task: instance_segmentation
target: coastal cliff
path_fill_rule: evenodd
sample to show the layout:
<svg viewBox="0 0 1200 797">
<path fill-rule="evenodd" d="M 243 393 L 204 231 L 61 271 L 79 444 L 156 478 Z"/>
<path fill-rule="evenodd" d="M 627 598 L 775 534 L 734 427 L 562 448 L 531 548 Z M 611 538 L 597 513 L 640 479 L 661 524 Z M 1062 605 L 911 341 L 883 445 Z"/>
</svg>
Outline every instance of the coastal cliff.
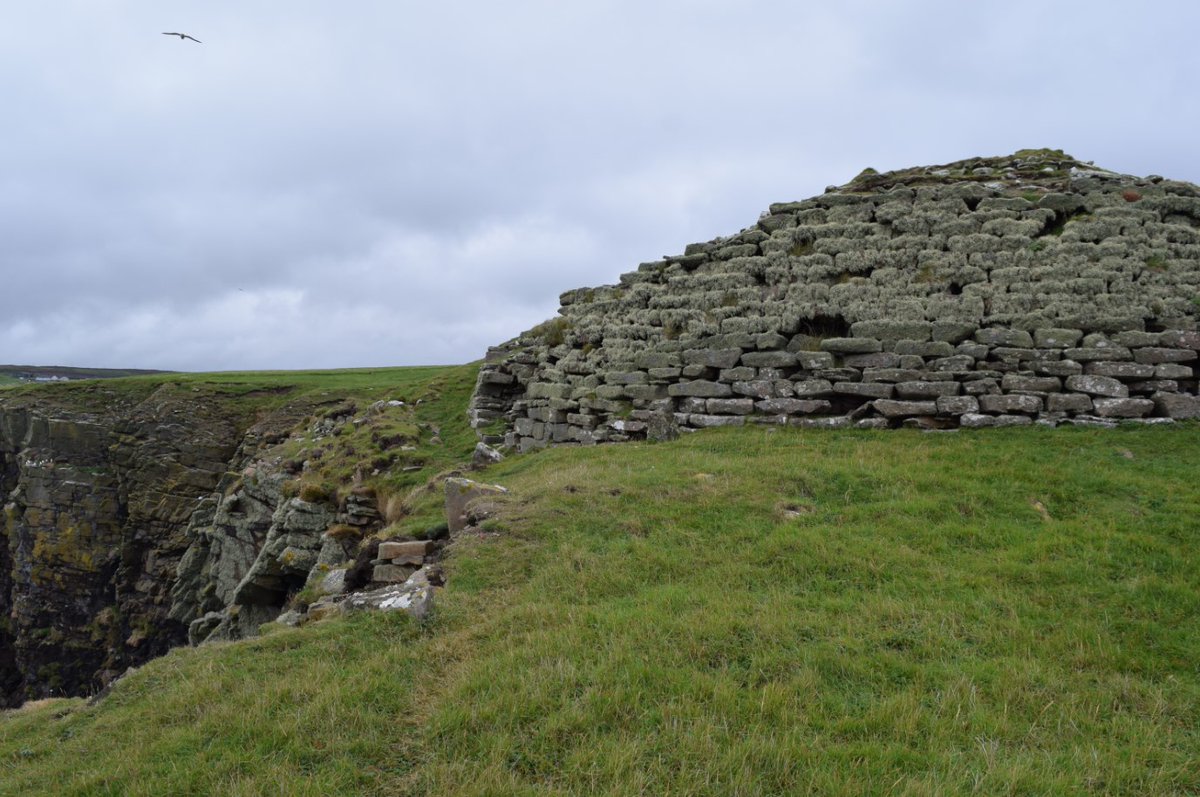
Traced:
<svg viewBox="0 0 1200 797">
<path fill-rule="evenodd" d="M 364 540 L 384 526 L 379 497 L 410 489 L 427 478 L 427 469 L 463 453 L 441 441 L 439 424 L 422 422 L 414 405 L 420 400 L 435 411 L 439 379 L 420 381 L 437 369 L 385 369 L 362 384 L 339 384 L 339 377 L 317 378 L 310 384 L 278 375 L 227 381 L 169 377 L 43 386 L 0 393 L 0 669 L 0 707 L 47 696 L 93 694 L 128 669 L 184 643 L 247 636 L 288 608 L 307 585 L 306 601 L 324 594 L 314 583 L 333 570 L 350 568 Z M 460 419 L 474 368 L 447 369 Z M 463 442 L 472 436 L 461 419 Z"/>
</svg>

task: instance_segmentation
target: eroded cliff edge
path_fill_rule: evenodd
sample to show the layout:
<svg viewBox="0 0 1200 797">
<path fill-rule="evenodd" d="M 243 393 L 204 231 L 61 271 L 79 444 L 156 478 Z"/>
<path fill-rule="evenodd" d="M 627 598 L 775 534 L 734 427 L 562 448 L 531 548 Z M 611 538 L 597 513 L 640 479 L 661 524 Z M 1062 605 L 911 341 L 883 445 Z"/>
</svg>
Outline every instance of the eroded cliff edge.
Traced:
<svg viewBox="0 0 1200 797">
<path fill-rule="evenodd" d="M 5 391 L 0 401 L 0 707 L 44 696 L 93 694 L 124 671 L 183 643 L 254 634 L 260 624 L 327 596 L 407 578 L 416 567 L 372 567 L 390 501 L 393 519 L 406 511 L 402 497 L 462 455 L 471 435 L 460 410 L 475 379 L 474 366 L 449 369 L 397 369 L 335 378 L 306 374 L 297 379 L 269 375 L 249 381 L 171 378 L 94 382 Z M 455 428 L 443 427 L 444 405 L 454 405 Z M 395 526 L 389 539 L 405 539 L 405 529 Z"/>
<path fill-rule="evenodd" d="M 1200 187 L 1181 181 L 1117 174 L 1050 149 L 879 174 L 871 170 L 812 199 L 772 205 L 755 225 L 729 236 L 687 246 L 682 254 L 642 264 L 613 285 L 564 292 L 559 316 L 490 351 L 472 403 L 472 423 L 487 441 L 521 448 L 663 437 L 702 427 L 767 423 L 822 427 L 915 425 L 928 428 L 1194 418 L 1200 416 L 1195 368 L 1200 354 Z"/>
<path fill-rule="evenodd" d="M 36 393 L 6 400 L 0 408 L 0 494 L 4 495 L 3 550 L 0 565 L 0 609 L 6 622 L 0 640 L 0 659 L 5 664 L 1 700 L 11 704 L 26 698 L 96 689 L 123 670 L 186 640 L 186 626 L 167 617 L 175 568 L 189 543 L 185 531 L 200 498 L 213 490 L 221 477 L 262 431 L 218 402 L 201 402 L 174 386 L 109 392 L 98 385 L 83 406 Z"/>
</svg>

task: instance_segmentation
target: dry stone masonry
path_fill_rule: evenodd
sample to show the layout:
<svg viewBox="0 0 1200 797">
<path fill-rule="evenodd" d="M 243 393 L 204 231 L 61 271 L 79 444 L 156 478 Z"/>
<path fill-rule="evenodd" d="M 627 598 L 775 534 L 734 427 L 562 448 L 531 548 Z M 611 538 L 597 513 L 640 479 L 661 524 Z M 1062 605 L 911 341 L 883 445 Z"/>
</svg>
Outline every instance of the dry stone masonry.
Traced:
<svg viewBox="0 0 1200 797">
<path fill-rule="evenodd" d="M 1196 372 L 1200 348 L 1200 188 L 1190 183 L 1116 174 L 1049 149 L 880 174 L 868 169 L 850 183 L 805 201 L 772 205 L 756 225 L 732 236 L 687 246 L 683 254 L 643 264 L 613 285 L 564 292 L 559 316 L 488 352 L 471 405 L 471 421 L 485 442 L 527 450 L 549 444 L 665 439 L 685 430 L 762 423 L 828 428 L 913 426 L 939 428 L 1071 423 L 1161 422 L 1200 417 Z"/>
</svg>

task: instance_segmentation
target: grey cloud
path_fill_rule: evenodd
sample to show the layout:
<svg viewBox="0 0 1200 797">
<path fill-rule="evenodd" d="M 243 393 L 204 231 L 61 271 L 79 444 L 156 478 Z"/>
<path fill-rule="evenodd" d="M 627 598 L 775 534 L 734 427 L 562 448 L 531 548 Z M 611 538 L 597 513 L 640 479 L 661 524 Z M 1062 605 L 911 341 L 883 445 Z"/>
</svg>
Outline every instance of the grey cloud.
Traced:
<svg viewBox="0 0 1200 797">
<path fill-rule="evenodd" d="M 549 0 L 425 5 L 366 0 L 347 8 L 314 1 L 175 7 L 139 0 L 103 5 L 68 0 L 11 9 L 0 33 L 0 101 L 6 109 L 6 144 L 0 155 L 0 360 L 197 369 L 341 366 L 465 361 L 554 313 L 560 291 L 612 281 L 638 263 L 749 225 L 769 202 L 807 197 L 869 165 L 885 169 L 1040 146 L 1060 147 L 1114 169 L 1200 180 L 1190 83 L 1200 66 L 1188 40 L 1200 17 L 1189 2 L 1163 2 L 1137 9 L 1118 3 L 847 2 L 832 6 L 765 0 L 736 4 L 706 0 L 569 4 Z M 186 30 L 205 42 L 201 46 L 160 36 L 162 30 Z"/>
</svg>

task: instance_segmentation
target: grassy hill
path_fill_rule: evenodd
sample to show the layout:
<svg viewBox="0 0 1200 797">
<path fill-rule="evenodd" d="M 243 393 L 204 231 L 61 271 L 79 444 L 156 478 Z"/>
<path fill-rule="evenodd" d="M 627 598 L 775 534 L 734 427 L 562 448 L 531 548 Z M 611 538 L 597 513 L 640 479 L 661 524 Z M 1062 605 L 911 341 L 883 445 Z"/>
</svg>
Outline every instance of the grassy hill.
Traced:
<svg viewBox="0 0 1200 797">
<path fill-rule="evenodd" d="M 257 794 L 602 795 L 935 794 L 1183 794 L 1200 792 L 1200 534 L 1200 484 L 1195 469 L 1200 427 L 1116 430 L 1026 429 L 951 434 L 828 432 L 757 428 L 704 432 L 667 444 L 552 450 L 508 459 L 479 476 L 510 487 L 510 498 L 486 532 L 457 541 L 435 619 L 423 626 L 394 616 L 360 615 L 276 631 L 258 640 L 175 651 L 122 680 L 105 701 L 54 700 L 0 716 L 0 794 Z M 427 403 L 460 453 L 469 439 L 461 418 L 464 376 L 430 370 L 446 387 Z"/>
</svg>

